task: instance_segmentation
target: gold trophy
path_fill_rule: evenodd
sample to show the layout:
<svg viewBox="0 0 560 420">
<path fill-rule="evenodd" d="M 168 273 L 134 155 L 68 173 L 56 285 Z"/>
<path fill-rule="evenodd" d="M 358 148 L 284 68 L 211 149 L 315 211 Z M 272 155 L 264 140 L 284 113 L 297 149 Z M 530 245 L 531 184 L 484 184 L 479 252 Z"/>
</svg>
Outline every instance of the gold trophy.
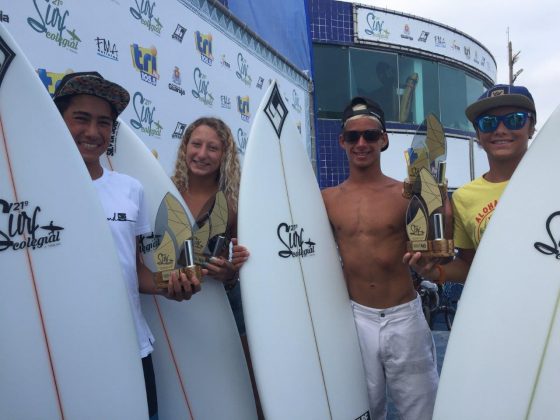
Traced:
<svg viewBox="0 0 560 420">
<path fill-rule="evenodd" d="M 447 258 L 454 256 L 454 247 L 453 240 L 449 239 L 452 233 L 451 221 L 445 209 L 450 207 L 447 192 L 447 181 L 445 177 L 446 163 L 446 139 L 443 127 L 438 119 L 433 114 L 429 114 L 414 137 L 411 147 L 405 151 L 405 158 L 407 163 L 408 177 L 404 182 L 403 197 L 410 199 L 406 215 L 406 230 L 409 241 L 407 243 L 407 252 L 422 252 L 426 257 L 441 258 Z"/>
<path fill-rule="evenodd" d="M 199 279 L 202 279 L 202 272 L 200 266 L 195 265 L 194 260 L 194 253 L 192 243 L 192 228 L 187 214 L 182 204 L 172 194 L 167 193 L 160 205 L 157 213 L 154 234 L 162 238 L 160 243 L 151 256 L 151 264 L 146 264 L 154 273 L 154 279 L 157 288 L 164 289 L 168 287 L 168 283 L 173 272 L 189 274 L 194 272 Z"/>
<path fill-rule="evenodd" d="M 222 191 L 218 191 L 211 201 L 205 208 L 210 209 L 198 217 L 193 234 L 194 260 L 196 265 L 204 266 L 209 258 L 220 255 L 224 248 L 228 243 L 226 236 L 229 216 L 227 199 Z"/>
</svg>

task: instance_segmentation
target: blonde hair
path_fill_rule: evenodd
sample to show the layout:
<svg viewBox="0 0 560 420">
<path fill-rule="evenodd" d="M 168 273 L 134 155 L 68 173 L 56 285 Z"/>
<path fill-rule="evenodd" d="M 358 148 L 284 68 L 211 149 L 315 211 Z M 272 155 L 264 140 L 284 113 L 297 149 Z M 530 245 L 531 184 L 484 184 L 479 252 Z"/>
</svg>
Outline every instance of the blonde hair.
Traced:
<svg viewBox="0 0 560 420">
<path fill-rule="evenodd" d="M 188 168 L 186 161 L 186 154 L 187 146 L 194 130 L 200 126 L 204 125 L 214 129 L 222 143 L 224 152 L 221 161 L 218 179 L 217 178 L 219 190 L 223 191 L 229 203 L 236 212 L 239 191 L 240 173 L 240 166 L 237 152 L 237 148 L 230 128 L 220 119 L 212 117 L 201 117 L 190 124 L 183 136 L 178 150 L 174 173 L 171 178 L 181 193 L 189 190 Z"/>
</svg>

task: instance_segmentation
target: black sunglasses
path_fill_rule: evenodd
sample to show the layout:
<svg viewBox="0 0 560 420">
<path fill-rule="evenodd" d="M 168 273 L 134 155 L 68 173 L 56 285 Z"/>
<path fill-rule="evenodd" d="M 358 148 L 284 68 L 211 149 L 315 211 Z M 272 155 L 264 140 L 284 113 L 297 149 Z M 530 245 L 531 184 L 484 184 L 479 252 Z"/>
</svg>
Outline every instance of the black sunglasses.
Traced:
<svg viewBox="0 0 560 420">
<path fill-rule="evenodd" d="M 358 131 L 352 130 L 348 131 L 344 131 L 343 134 L 344 141 L 350 144 L 356 144 L 362 136 L 367 143 L 373 143 L 378 141 L 381 137 L 383 133 L 383 130 L 377 129 L 367 129 L 369 130 Z"/>
<path fill-rule="evenodd" d="M 510 130 L 518 130 L 524 127 L 527 121 L 528 117 L 532 116 L 532 114 L 528 112 L 513 112 L 502 116 L 488 115 L 481 116 L 475 120 L 476 126 L 482 133 L 490 133 L 496 130 L 500 122 L 503 122 L 506 128 Z"/>
</svg>

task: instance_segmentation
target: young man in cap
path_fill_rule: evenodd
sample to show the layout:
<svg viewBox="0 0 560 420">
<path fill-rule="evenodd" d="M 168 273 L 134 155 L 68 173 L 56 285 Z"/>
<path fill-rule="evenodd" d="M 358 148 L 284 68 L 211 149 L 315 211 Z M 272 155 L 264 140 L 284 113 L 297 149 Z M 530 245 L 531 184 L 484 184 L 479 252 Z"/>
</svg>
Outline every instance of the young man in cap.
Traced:
<svg viewBox="0 0 560 420">
<path fill-rule="evenodd" d="M 473 123 L 479 143 L 487 155 L 490 170 L 485 174 L 455 191 L 452 197 L 454 220 L 454 243 L 458 250 L 456 258 L 448 264 L 441 266 L 433 261 L 424 261 L 419 253 L 406 253 L 403 261 L 410 264 L 414 270 L 426 278 L 440 281 L 465 282 L 478 245 L 501 195 L 516 168 L 527 150 L 529 141 L 535 133 L 536 111 L 534 100 L 528 89 L 522 86 L 504 85 L 500 84 L 492 87 L 481 95 L 477 101 L 467 107 L 465 112 L 468 119 Z"/>
<path fill-rule="evenodd" d="M 155 288 L 151 273 L 140 261 L 138 253 L 138 237 L 151 231 L 144 201 L 142 185 L 134 178 L 105 169 L 101 166 L 100 159 L 108 147 L 113 126 L 118 116 L 127 106 L 130 98 L 128 92 L 121 86 L 105 79 L 97 72 L 70 73 L 62 79 L 55 92 L 53 99 L 69 129 L 93 181 L 106 214 L 117 249 L 127 287 L 139 344 L 139 349 L 143 364 L 150 418 L 157 418 L 157 401 L 153 368 L 150 354 L 153 350 L 154 338 L 141 311 L 139 296 L 139 292 L 151 294 L 164 294 L 169 298 L 176 300 L 190 299 L 191 295 L 200 289 L 200 280 L 194 277 L 187 278 L 183 273 L 180 278 L 173 277 L 166 293 Z"/>
<path fill-rule="evenodd" d="M 401 261 L 406 248 L 405 215 L 409 201 L 402 197 L 402 182 L 383 175 L 380 164 L 381 152 L 387 149 L 389 142 L 385 127 L 384 113 L 378 104 L 367 98 L 355 97 L 344 110 L 339 145 L 345 150 L 349 164 L 349 178 L 339 185 L 323 190 L 323 197 L 342 260 L 344 274 L 352 304 L 365 368 L 372 419 L 384 419 L 386 415 L 386 394 L 388 390 L 400 415 L 404 418 L 417 419 L 431 419 L 438 382 L 435 348 L 431 333 L 423 314 L 419 297 L 414 288 L 409 267 Z"/>
</svg>

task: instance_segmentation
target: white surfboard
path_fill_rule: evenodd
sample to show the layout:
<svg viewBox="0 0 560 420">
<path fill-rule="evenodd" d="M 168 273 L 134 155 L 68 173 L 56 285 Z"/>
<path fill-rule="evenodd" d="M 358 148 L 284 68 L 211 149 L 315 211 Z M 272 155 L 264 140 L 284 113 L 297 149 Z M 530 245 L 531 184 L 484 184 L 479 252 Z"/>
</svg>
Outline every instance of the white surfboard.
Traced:
<svg viewBox="0 0 560 420">
<path fill-rule="evenodd" d="M 256 419 L 256 409 L 246 362 L 232 312 L 222 283 L 210 278 L 204 278 L 202 290 L 186 302 L 175 302 L 160 296 L 141 295 L 142 308 L 156 340 L 152 355 L 156 380 L 160 420 L 187 419 L 213 419 L 246 420 Z M 193 219 L 180 194 L 157 160 L 129 126 L 120 121 L 114 141 L 110 148 L 112 156 L 102 163 L 107 167 L 134 177 L 143 184 L 152 228 L 156 226 L 156 218 L 161 202 L 167 194 L 171 194 L 192 223 Z M 144 246 L 149 247 L 155 243 L 147 238 Z M 144 255 L 145 261 L 151 254 L 149 248 Z"/>
<path fill-rule="evenodd" d="M 558 391 L 560 387 L 560 197 L 557 186 L 558 160 L 560 153 L 560 106 L 540 130 L 502 195 L 477 251 L 461 298 L 446 352 L 433 419 L 545 419 L 558 418 L 560 410 Z"/>
<path fill-rule="evenodd" d="M 148 414 L 141 362 L 129 302 L 112 238 L 93 184 L 74 142 L 53 102 L 31 66 L 4 27 L 0 24 L 0 276 L 2 287 L 0 294 L 0 419 L 148 419 Z"/>
<path fill-rule="evenodd" d="M 252 255 L 241 270 L 241 287 L 247 333 L 260 398 L 266 419 L 370 419 L 364 372 L 350 303 L 337 251 L 319 188 L 296 127 L 274 82 L 269 88 L 255 116 L 244 161 L 239 204 L 239 242 L 247 247 Z"/>
</svg>

